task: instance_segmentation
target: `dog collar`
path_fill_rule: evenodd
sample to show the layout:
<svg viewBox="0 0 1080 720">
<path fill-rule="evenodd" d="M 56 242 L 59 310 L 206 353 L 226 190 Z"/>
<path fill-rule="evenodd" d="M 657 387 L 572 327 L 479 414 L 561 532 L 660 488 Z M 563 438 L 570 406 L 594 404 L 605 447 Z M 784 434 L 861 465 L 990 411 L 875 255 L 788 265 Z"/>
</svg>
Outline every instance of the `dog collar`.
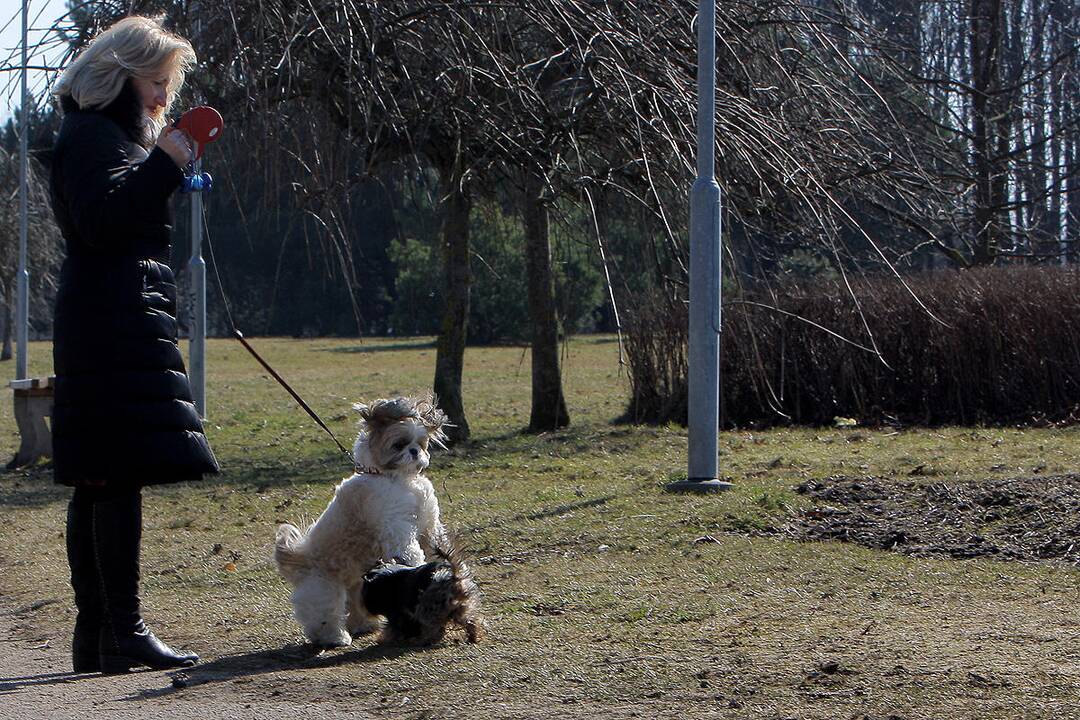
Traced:
<svg viewBox="0 0 1080 720">
<path fill-rule="evenodd" d="M 356 473 L 361 474 L 367 474 L 380 475 L 383 473 L 378 468 L 365 466 L 361 466 L 357 465 L 355 468 Z"/>
</svg>

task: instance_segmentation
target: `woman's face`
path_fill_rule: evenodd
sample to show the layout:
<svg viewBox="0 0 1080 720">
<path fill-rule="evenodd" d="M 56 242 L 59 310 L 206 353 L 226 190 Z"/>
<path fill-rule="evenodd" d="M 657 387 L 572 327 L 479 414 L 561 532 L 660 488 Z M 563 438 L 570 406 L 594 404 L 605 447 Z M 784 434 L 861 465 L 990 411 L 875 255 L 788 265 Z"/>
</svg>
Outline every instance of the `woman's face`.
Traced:
<svg viewBox="0 0 1080 720">
<path fill-rule="evenodd" d="M 169 74 L 163 69 L 147 76 L 133 76 L 132 81 L 145 114 L 149 117 L 156 117 L 167 104 L 168 94 Z"/>
</svg>

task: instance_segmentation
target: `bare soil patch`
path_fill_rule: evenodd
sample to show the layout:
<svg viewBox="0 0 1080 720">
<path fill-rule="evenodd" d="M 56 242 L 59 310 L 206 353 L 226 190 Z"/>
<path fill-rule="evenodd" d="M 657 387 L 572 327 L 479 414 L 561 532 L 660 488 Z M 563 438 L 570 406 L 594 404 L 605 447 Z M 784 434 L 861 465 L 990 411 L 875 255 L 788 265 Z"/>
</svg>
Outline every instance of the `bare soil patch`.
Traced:
<svg viewBox="0 0 1080 720">
<path fill-rule="evenodd" d="M 782 531 L 802 540 L 836 540 L 918 556 L 945 556 L 953 558 L 992 558 L 1021 561 L 1051 561 L 1073 565 L 1080 563 L 1080 474 L 966 481 L 956 480 L 927 482 L 926 478 L 899 480 L 890 478 L 834 476 L 802 482 L 795 491 L 818 502 L 782 527 Z"/>
</svg>

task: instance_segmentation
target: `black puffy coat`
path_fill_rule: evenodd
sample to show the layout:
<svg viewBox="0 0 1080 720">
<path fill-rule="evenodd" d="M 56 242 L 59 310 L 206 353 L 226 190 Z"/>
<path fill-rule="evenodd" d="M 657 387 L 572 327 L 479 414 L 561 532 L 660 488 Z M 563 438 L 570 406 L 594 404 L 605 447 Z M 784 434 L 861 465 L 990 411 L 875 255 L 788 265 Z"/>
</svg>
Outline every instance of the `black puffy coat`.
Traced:
<svg viewBox="0 0 1080 720">
<path fill-rule="evenodd" d="M 65 97 L 65 116 L 55 144 L 51 177 L 52 205 L 67 248 L 57 296 L 54 329 L 55 406 L 52 421 L 55 481 L 76 486 L 137 486 L 196 479 L 219 468 L 204 434 L 177 343 L 176 286 L 172 270 L 158 258 L 168 258 L 171 226 L 168 198 L 180 185 L 183 174 L 168 155 L 156 147 L 149 154 L 134 141 L 138 131 L 124 120 L 135 101 L 129 83 L 115 103 L 102 111 L 80 111 Z"/>
</svg>

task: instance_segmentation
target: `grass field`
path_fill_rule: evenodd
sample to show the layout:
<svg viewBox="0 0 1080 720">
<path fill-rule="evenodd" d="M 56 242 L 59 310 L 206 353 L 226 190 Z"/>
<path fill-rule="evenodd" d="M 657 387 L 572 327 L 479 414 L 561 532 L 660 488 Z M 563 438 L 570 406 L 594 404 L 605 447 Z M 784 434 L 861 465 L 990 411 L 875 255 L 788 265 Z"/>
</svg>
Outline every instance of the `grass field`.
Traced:
<svg viewBox="0 0 1080 720">
<path fill-rule="evenodd" d="M 282 583 L 268 559 L 276 524 L 317 517 L 348 468 L 333 444 L 235 341 L 211 340 L 208 351 L 208 435 L 225 470 L 202 483 L 154 488 L 145 492 L 144 612 L 160 635 L 201 653 L 206 662 L 191 673 L 184 700 L 227 691 L 241 698 L 274 697 L 280 702 L 346 695 L 358 709 L 389 709 L 414 717 L 947 718 L 1080 718 L 1080 571 L 1066 563 L 1015 563 L 911 557 L 840 542 L 798 543 L 781 530 L 812 501 L 794 491 L 806 479 L 870 475 L 900 481 L 922 474 L 938 482 L 1070 473 L 1080 468 L 1080 431 L 1073 428 L 953 428 L 921 430 L 826 428 L 728 432 L 720 436 L 722 472 L 736 488 L 716 497 L 664 494 L 662 485 L 685 470 L 686 432 L 679 427 L 633 427 L 613 422 L 625 409 L 627 385 L 613 337 L 582 337 L 565 347 L 565 385 L 572 427 L 540 436 L 522 434 L 529 415 L 529 356 L 520 347 L 468 349 L 464 395 L 474 439 L 466 445 L 434 456 L 430 470 L 447 524 L 465 541 L 482 588 L 489 639 L 475 647 L 454 636 L 438 647 L 418 650 L 377 646 L 363 638 L 348 649 L 314 656 L 303 649 Z M 21 632 L 63 644 L 72 618 L 63 548 L 64 489 L 53 486 L 47 468 L 0 476 L 0 604 L 19 608 Z M 351 402 L 424 391 L 431 384 L 435 352 L 431 339 L 310 340 L 255 339 L 254 344 L 349 444 L 356 429 Z M 11 453 L 18 443 L 9 401 L 0 405 L 0 443 Z M 31 375 L 49 372 L 49 346 L 31 346 Z M 0 369 L 5 382 L 15 369 L 7 362 Z"/>
</svg>

